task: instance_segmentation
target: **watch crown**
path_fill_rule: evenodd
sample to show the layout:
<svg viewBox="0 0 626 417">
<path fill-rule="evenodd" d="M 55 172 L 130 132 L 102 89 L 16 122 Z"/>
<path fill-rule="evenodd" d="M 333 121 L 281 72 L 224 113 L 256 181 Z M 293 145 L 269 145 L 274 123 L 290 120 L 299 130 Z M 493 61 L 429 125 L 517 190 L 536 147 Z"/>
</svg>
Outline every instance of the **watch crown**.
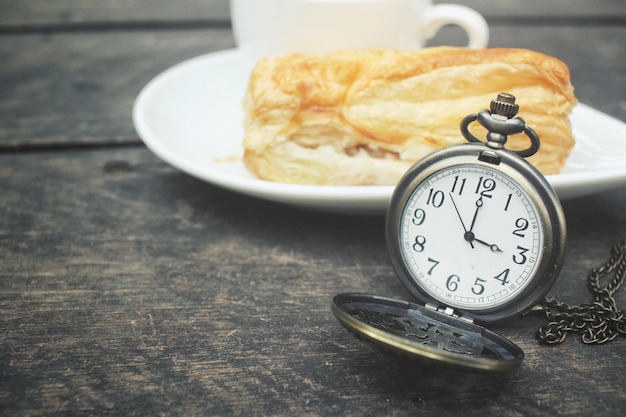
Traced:
<svg viewBox="0 0 626 417">
<path fill-rule="evenodd" d="M 502 92 L 498 94 L 497 98 L 491 101 L 490 110 L 484 109 L 475 114 L 471 114 L 462 119 L 460 126 L 461 132 L 468 142 L 476 142 L 483 143 L 489 148 L 497 150 L 504 149 L 508 136 L 521 133 L 525 133 L 530 140 L 531 144 L 527 149 L 521 150 L 509 150 L 523 158 L 531 156 L 539 150 L 540 144 L 539 138 L 534 130 L 525 124 L 525 121 L 519 117 L 515 117 L 520 107 L 515 103 L 516 97 L 509 93 Z M 469 131 L 468 126 L 475 121 L 488 130 L 486 143 L 476 137 Z M 487 157 L 491 158 L 491 153 Z"/>
<path fill-rule="evenodd" d="M 513 117 L 518 113 L 519 109 L 519 105 L 515 104 L 515 98 L 512 94 L 506 93 L 500 93 L 495 100 L 491 101 L 490 109 L 492 114 L 502 115 L 509 119 Z"/>
</svg>

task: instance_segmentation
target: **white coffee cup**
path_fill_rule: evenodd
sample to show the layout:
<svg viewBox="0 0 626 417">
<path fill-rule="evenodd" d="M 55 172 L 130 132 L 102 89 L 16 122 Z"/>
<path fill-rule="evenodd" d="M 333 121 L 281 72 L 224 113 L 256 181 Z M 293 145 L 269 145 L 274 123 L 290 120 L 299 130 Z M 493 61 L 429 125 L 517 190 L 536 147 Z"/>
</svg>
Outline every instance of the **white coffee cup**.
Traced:
<svg viewBox="0 0 626 417">
<path fill-rule="evenodd" d="M 433 37 L 442 26 L 449 24 L 457 25 L 465 30 L 469 39 L 468 48 L 485 48 L 488 43 L 489 33 L 486 21 L 479 13 L 465 6 L 452 4 L 433 5 L 432 0 L 230 0 L 232 25 L 238 49 L 247 61 L 253 63 L 262 57 L 284 55 L 293 53 L 320 54 L 345 49 L 380 48 L 391 49 L 422 49 L 427 40 Z"/>
</svg>

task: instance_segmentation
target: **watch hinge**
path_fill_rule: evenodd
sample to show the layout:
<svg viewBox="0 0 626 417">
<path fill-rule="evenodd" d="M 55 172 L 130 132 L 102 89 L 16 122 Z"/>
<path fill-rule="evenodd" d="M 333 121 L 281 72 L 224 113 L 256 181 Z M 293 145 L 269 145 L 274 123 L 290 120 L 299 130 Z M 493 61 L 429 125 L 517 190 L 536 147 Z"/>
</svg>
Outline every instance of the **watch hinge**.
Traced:
<svg viewBox="0 0 626 417">
<path fill-rule="evenodd" d="M 451 307 L 446 306 L 442 306 L 438 307 L 438 306 L 431 303 L 425 303 L 425 307 L 431 310 L 439 312 L 439 313 L 459 319 L 469 323 L 473 323 L 474 321 L 472 318 L 465 316 L 461 313 Z"/>
<path fill-rule="evenodd" d="M 438 307 L 436 305 L 429 303 L 425 303 L 424 306 L 429 309 L 433 311 L 439 311 Z"/>
</svg>

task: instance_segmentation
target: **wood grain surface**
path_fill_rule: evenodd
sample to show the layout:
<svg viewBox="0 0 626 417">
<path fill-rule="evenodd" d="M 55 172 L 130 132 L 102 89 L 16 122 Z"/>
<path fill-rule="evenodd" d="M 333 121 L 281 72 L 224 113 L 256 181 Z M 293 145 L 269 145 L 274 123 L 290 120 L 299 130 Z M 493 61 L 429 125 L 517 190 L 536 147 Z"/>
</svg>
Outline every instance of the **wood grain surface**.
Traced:
<svg viewBox="0 0 626 417">
<path fill-rule="evenodd" d="M 403 298 L 410 297 L 390 269 L 383 238 L 383 219 L 315 213 L 258 201 L 224 191 L 183 174 L 159 161 L 144 148 L 133 149 L 35 153 L 0 156 L 0 179 L 5 189 L 0 207 L 0 257 L 4 260 L 0 280 L 0 310 L 2 314 L 0 402 L 6 415 L 45 415 L 46 411 L 127 415 L 287 414 L 308 415 L 397 415 L 416 411 L 447 415 L 483 415 L 492 411 L 504 415 L 608 415 L 626 404 L 623 388 L 623 339 L 603 346 L 587 347 L 573 336 L 559 347 L 540 346 L 533 337 L 540 320 L 528 318 L 499 325 L 494 329 L 518 344 L 527 354 L 520 370 L 503 376 L 475 374 L 417 363 L 408 365 L 356 340 L 335 321 L 328 307 L 332 296 L 341 292 L 360 291 Z M 570 234 L 566 266 L 551 294 L 568 302 L 590 302 L 585 285 L 586 271 L 606 258 L 612 240 L 626 236 L 625 189 L 564 203 Z"/>
<path fill-rule="evenodd" d="M 229 0 L 183 0 L 175 2 L 166 0 L 138 1 L 109 0 L 105 2 L 93 2 L 82 0 L 57 0 L 53 2 L 46 0 L 0 0 L 0 27 L 17 28 L 56 24 L 61 25 L 79 25 L 83 23 L 127 22 L 150 24 L 157 22 L 169 24 L 173 22 L 190 22 L 205 21 L 207 25 L 217 22 L 230 20 Z M 446 3 L 462 4 L 477 10 L 491 22 L 525 20 L 529 17 L 544 19 L 568 19 L 576 17 L 591 19 L 615 20 L 626 18 L 626 11 L 622 0 L 603 0 L 594 2 L 587 0 L 526 0 L 522 3 L 518 0 L 457 0 L 453 1 L 443 0 L 434 0 L 433 4 Z"/>
<path fill-rule="evenodd" d="M 585 346 L 574 334 L 558 347 L 539 346 L 533 335 L 542 321 L 535 317 L 515 319 L 491 328 L 518 344 L 527 355 L 518 371 L 498 376 L 472 373 L 391 357 L 356 339 L 338 324 L 330 310 L 331 298 L 338 293 L 359 291 L 406 299 L 411 296 L 394 275 L 386 253 L 383 217 L 353 216 L 307 211 L 235 194 L 182 173 L 157 158 L 142 145 L 132 125 L 131 112 L 135 96 L 149 80 L 176 63 L 195 56 L 234 47 L 226 1 L 84 1 L 0 0 L 0 393 L 0 416 L 97 415 L 125 416 L 296 415 L 398 416 L 411 415 L 458 416 L 618 416 L 626 409 L 624 337 L 602 346 Z M 511 1 L 460 0 L 484 13 L 491 24 L 491 46 L 527 47 L 557 56 L 569 65 L 579 100 L 626 122 L 626 27 L 623 1 Z M 584 280 L 589 269 L 606 261 L 612 243 L 626 238 L 626 187 L 563 202 L 569 230 L 565 266 L 550 295 L 572 304 L 592 301 Z M 464 42 L 464 35 L 456 28 L 445 28 L 432 44 Z M 626 299 L 622 290 L 616 300 L 623 309 Z"/>
</svg>

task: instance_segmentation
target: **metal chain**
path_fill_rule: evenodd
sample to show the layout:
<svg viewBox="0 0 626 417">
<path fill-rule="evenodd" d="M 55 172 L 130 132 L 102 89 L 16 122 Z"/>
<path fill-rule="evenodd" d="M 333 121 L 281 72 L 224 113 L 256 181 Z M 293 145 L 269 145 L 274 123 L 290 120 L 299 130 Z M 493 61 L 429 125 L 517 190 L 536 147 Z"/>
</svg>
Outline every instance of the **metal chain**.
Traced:
<svg viewBox="0 0 626 417">
<path fill-rule="evenodd" d="M 536 335 L 541 343 L 550 344 L 557 344 L 564 341 L 568 333 L 573 332 L 580 333 L 582 342 L 588 344 L 600 344 L 608 342 L 619 336 L 626 336 L 626 317 L 623 310 L 618 310 L 613 296 L 623 283 L 626 277 L 626 240 L 613 245 L 611 252 L 611 258 L 601 267 L 592 269 L 588 277 L 588 283 L 590 291 L 594 297 L 594 302 L 577 306 L 571 306 L 552 299 L 546 300 L 543 310 L 547 319 L 548 324 L 539 328 Z M 600 284 L 601 279 L 614 272 L 613 277 L 604 289 Z"/>
</svg>

